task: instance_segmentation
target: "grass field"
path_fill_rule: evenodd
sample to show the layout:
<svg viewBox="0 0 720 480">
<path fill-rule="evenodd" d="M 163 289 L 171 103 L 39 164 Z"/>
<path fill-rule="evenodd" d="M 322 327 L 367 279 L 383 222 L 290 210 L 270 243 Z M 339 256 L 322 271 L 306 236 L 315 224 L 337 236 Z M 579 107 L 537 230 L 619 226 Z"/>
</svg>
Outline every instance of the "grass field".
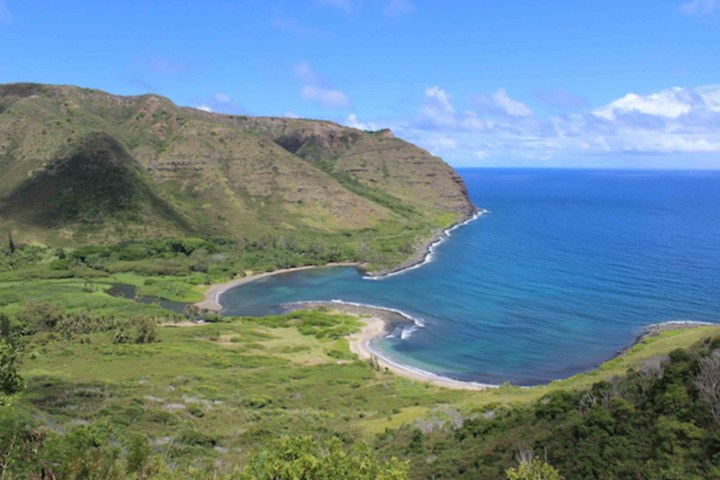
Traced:
<svg viewBox="0 0 720 480">
<path fill-rule="evenodd" d="M 113 344 L 111 332 L 82 335 L 68 340 L 45 332 L 26 338 L 22 373 L 29 385 L 22 397 L 50 426 L 61 428 L 100 421 L 151 437 L 154 447 L 179 463 L 201 463 L 216 460 L 233 465 L 258 446 L 283 433 L 300 433 L 372 440 L 376 434 L 430 415 L 435 417 L 454 412 L 467 416 L 495 405 L 530 402 L 558 389 L 581 389 L 603 379 L 620 375 L 648 358 L 663 355 L 719 332 L 720 328 L 706 327 L 669 332 L 648 339 L 593 371 L 532 389 L 508 386 L 484 391 L 452 391 L 400 378 L 354 358 L 343 335 L 358 330 L 360 323 L 352 316 L 319 311 L 256 319 L 233 319 L 228 322 L 183 327 L 159 326 L 159 342 L 150 344 Z M 70 311 L 93 310 L 123 316 L 159 314 L 161 309 L 106 295 L 99 287 L 75 279 L 0 283 L 0 312 L 17 313 L 23 300 L 50 300 Z M 113 279 L 142 283 L 139 277 L 122 276 Z"/>
</svg>

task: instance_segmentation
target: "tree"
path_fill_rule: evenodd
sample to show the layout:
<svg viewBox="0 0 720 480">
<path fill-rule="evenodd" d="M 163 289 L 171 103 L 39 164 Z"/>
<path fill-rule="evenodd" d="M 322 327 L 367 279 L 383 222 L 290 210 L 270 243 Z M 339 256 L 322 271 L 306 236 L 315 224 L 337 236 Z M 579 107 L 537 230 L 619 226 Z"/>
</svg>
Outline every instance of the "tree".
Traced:
<svg viewBox="0 0 720 480">
<path fill-rule="evenodd" d="M 45 302 L 31 302 L 24 305 L 17 317 L 20 322 L 30 328 L 33 332 L 46 331 L 53 331 L 63 316 L 63 310 L 52 304 Z"/>
<path fill-rule="evenodd" d="M 13 240 L 12 235 L 12 231 L 8 232 L 8 251 L 11 255 L 15 253 L 16 249 L 16 246 Z"/>
<path fill-rule="evenodd" d="M 7 394 L 12 394 L 17 392 L 23 388 L 24 383 L 18 372 L 18 361 L 19 353 L 16 347 L 3 338 L 0 341 L 0 392 Z"/>
<path fill-rule="evenodd" d="M 518 457 L 519 465 L 515 468 L 509 468 L 506 472 L 507 480 L 563 480 L 563 478 L 556 469 L 547 463 L 534 457 L 532 450 L 520 450 Z"/>
<path fill-rule="evenodd" d="M 1 338 L 7 341 L 11 341 L 12 328 L 9 317 L 7 315 L 0 313 L 0 338 Z"/>
<path fill-rule="evenodd" d="M 135 343 L 141 344 L 154 343 L 159 340 L 156 328 L 156 322 L 152 319 L 142 317 L 137 319 L 136 320 L 136 332 Z"/>
<path fill-rule="evenodd" d="M 336 438 L 324 442 L 309 436 L 293 437 L 284 436 L 258 452 L 249 460 L 240 478 L 244 480 L 394 480 L 405 480 L 408 476 L 408 464 L 393 458 L 384 463 L 379 462 L 368 447 L 363 445 L 353 448 L 347 448 Z"/>
<path fill-rule="evenodd" d="M 129 336 L 124 326 L 120 326 L 116 331 L 114 335 L 112 340 L 114 344 L 124 344 L 129 342 Z"/>
<path fill-rule="evenodd" d="M 507 479 L 510 480 L 561 480 L 563 478 L 555 468 L 548 464 L 536 459 L 530 462 L 521 462 L 517 468 L 511 468 L 506 471 Z"/>
<path fill-rule="evenodd" d="M 699 363 L 699 370 L 695 378 L 694 384 L 698 390 L 700 399 L 708 405 L 711 416 L 716 425 L 720 425 L 720 349 L 715 349 L 706 357 L 701 359 Z"/>
<path fill-rule="evenodd" d="M 126 466 L 125 468 L 126 472 L 137 474 L 139 478 L 144 478 L 146 471 L 151 465 L 151 447 L 146 437 L 140 434 L 136 434 L 130 436 L 127 440 L 125 446 L 127 450 L 125 461 Z"/>
</svg>

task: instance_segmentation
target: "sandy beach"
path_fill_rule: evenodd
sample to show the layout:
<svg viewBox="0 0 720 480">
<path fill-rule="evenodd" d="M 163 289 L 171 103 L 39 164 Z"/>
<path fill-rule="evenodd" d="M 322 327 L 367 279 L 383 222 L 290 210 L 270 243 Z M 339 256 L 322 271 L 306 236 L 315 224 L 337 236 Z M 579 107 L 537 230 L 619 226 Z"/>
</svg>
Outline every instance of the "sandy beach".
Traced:
<svg viewBox="0 0 720 480">
<path fill-rule="evenodd" d="M 467 390 L 483 390 L 489 388 L 494 388 L 498 386 L 456 380 L 444 378 L 405 367 L 390 361 L 372 350 L 370 343 L 373 339 L 385 335 L 387 324 L 386 320 L 377 316 L 360 317 L 360 321 L 365 323 L 361 331 L 348 337 L 350 350 L 364 360 L 377 362 L 380 368 L 386 369 L 395 374 L 416 381 L 426 383 L 445 388 Z"/>
<path fill-rule="evenodd" d="M 374 359 L 380 367 L 406 378 L 446 388 L 470 390 L 480 390 L 496 386 L 455 380 L 434 375 L 397 364 L 373 351 L 369 345 L 372 340 L 387 333 L 388 325 L 401 321 L 410 321 L 399 312 L 367 306 L 332 303 L 298 304 L 291 308 L 310 308 L 327 305 L 333 309 L 357 315 L 364 325 L 360 332 L 349 337 L 350 349 L 362 359 Z M 476 219 L 487 211 L 480 209 L 474 211 L 446 229 L 435 232 L 430 240 L 411 258 L 395 269 L 377 272 L 366 272 L 367 277 L 376 279 L 400 273 L 423 265 L 432 259 L 434 248 L 450 236 L 452 231 Z M 262 278 L 285 273 L 323 267 L 322 266 L 303 266 L 255 274 L 218 284 L 213 284 L 206 290 L 203 300 L 194 305 L 200 309 L 206 311 L 220 312 L 223 308 L 219 301 L 221 295 L 232 288 L 255 281 Z M 325 267 L 340 266 L 354 266 L 362 268 L 358 263 L 331 263 L 323 266 Z"/>
<path fill-rule="evenodd" d="M 481 390 L 498 387 L 498 385 L 462 381 L 443 377 L 396 363 L 374 350 L 371 346 L 372 341 L 387 334 L 397 323 L 409 323 L 413 321 L 401 312 L 367 305 L 337 302 L 309 302 L 303 303 L 287 304 L 288 310 L 307 309 L 326 307 L 339 312 L 356 315 L 363 326 L 360 331 L 348 336 L 350 350 L 361 359 L 376 362 L 379 367 L 402 377 L 448 389 L 471 390 Z M 218 302 L 219 296 L 231 288 L 269 276 L 290 272 L 322 267 L 304 266 L 252 275 L 212 286 L 207 290 L 204 301 L 195 304 L 200 308 L 211 311 L 219 311 L 223 308 Z M 701 322 L 677 321 L 651 325 L 627 347 L 618 352 L 616 356 L 621 355 L 648 336 L 654 336 L 664 331 L 706 326 L 714 324 Z M 339 263 L 326 266 L 358 266 L 352 263 Z"/>
<path fill-rule="evenodd" d="M 369 345 L 372 340 L 387 334 L 389 325 L 399 322 L 409 322 L 409 320 L 396 312 L 379 308 L 330 302 L 294 304 L 291 309 L 306 309 L 324 306 L 329 307 L 334 310 L 355 315 L 364 324 L 360 331 L 348 337 L 350 350 L 364 360 L 374 359 L 380 367 L 400 376 L 413 380 L 438 386 L 443 388 L 469 390 L 481 390 L 495 386 L 444 378 L 409 368 L 395 363 L 373 351 Z M 213 285 L 205 292 L 205 299 L 195 304 L 198 308 L 209 311 L 219 311 L 223 308 L 218 301 L 221 294 L 230 289 L 268 276 L 320 267 L 312 266 L 304 266 L 256 274 L 222 283 Z M 350 263 L 327 265 L 330 266 L 352 266 L 357 265 Z M 186 326 L 174 324 L 170 326 Z"/>
<path fill-rule="evenodd" d="M 418 268 L 431 260 L 434 248 L 448 238 L 451 232 L 457 228 L 475 220 L 488 211 L 479 208 L 444 230 L 437 230 L 429 241 L 408 260 L 396 268 L 374 272 L 364 272 L 368 278 L 380 279 L 387 276 L 396 275 L 410 269 Z M 342 262 L 340 263 L 332 263 L 321 266 L 302 266 L 255 274 L 221 283 L 211 285 L 205 293 L 203 300 L 194 305 L 202 310 L 218 312 L 223 309 L 219 302 L 219 297 L 229 289 L 269 276 L 314 268 L 319 268 L 337 266 L 355 266 L 362 269 L 363 265 L 352 262 Z"/>
<path fill-rule="evenodd" d="M 212 285 L 205 291 L 203 300 L 194 305 L 202 310 L 209 311 L 218 312 L 222 310 L 222 306 L 219 302 L 220 296 L 226 291 L 241 285 L 249 283 L 259 279 L 275 275 L 297 271 L 318 268 L 340 266 L 359 266 L 355 263 L 332 263 L 322 266 L 305 266 L 290 268 L 255 274 L 221 283 Z"/>
<path fill-rule="evenodd" d="M 379 367 L 403 377 L 449 389 L 478 390 L 498 387 L 494 385 L 455 380 L 396 363 L 374 350 L 371 346 L 373 340 L 386 334 L 398 323 L 412 322 L 413 320 L 402 312 L 367 305 L 337 302 L 320 302 L 316 303 L 300 303 L 288 305 L 288 310 L 324 307 L 328 307 L 333 310 L 356 315 L 363 324 L 361 331 L 348 337 L 350 349 L 361 359 L 376 362 Z M 291 272 L 317 268 L 340 266 L 352 266 L 363 268 L 358 263 L 331 263 L 323 266 L 304 266 L 254 274 L 210 286 L 206 292 L 202 301 L 195 304 L 200 310 L 220 312 L 223 306 L 219 303 L 220 296 L 229 289 L 270 276 Z M 480 210 L 470 217 L 439 234 L 411 259 L 398 269 L 385 272 L 367 273 L 371 277 L 380 278 L 384 276 L 396 274 L 404 270 L 416 268 L 431 260 L 434 247 L 445 238 L 456 228 L 482 215 L 486 211 Z M 675 321 L 648 326 L 629 346 L 618 351 L 616 356 L 621 355 L 647 337 L 657 335 L 664 331 L 713 325 L 705 322 Z"/>
<path fill-rule="evenodd" d="M 356 315 L 363 325 L 360 331 L 347 337 L 349 341 L 350 350 L 364 360 L 373 360 L 382 368 L 404 378 L 445 388 L 467 390 L 483 390 L 489 388 L 496 388 L 496 385 L 483 384 L 474 382 L 468 382 L 442 377 L 398 364 L 385 357 L 372 349 L 370 344 L 374 339 L 386 335 L 394 325 L 403 324 L 412 324 L 411 320 L 399 312 L 388 309 L 358 304 L 331 302 L 313 302 L 311 303 L 299 303 L 290 305 L 291 309 L 311 309 L 324 306 L 339 312 Z"/>
</svg>

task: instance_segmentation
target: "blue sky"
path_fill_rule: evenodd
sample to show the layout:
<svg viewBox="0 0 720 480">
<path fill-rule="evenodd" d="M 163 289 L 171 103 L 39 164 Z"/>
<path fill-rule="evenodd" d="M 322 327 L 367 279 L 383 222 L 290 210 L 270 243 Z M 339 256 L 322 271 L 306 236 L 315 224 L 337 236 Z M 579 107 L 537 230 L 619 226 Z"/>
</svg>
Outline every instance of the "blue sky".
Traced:
<svg viewBox="0 0 720 480">
<path fill-rule="evenodd" d="M 720 0 L 489 1 L 371 0 L 120 1 L 0 0 L 0 83 L 28 81 L 99 88 L 117 94 L 159 93 L 182 105 L 228 113 L 329 119 L 358 129 L 392 128 L 396 135 L 423 146 L 456 166 L 720 168 Z"/>
</svg>

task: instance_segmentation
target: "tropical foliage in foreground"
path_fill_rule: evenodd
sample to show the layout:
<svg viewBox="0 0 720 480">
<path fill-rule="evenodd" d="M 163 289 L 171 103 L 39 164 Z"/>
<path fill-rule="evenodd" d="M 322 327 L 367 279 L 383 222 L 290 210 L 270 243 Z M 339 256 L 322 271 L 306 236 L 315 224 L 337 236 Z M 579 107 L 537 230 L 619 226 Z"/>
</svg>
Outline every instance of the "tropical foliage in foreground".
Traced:
<svg viewBox="0 0 720 480">
<path fill-rule="evenodd" d="M 462 415 L 461 410 L 448 410 L 441 421 L 437 416 L 395 428 L 386 428 L 369 447 L 355 437 L 346 424 L 321 420 L 289 424 L 284 434 L 256 431 L 249 438 L 266 438 L 264 444 L 253 445 L 250 456 L 240 447 L 236 456 L 227 451 L 221 465 L 202 452 L 225 448 L 216 433 L 195 428 L 204 417 L 217 415 L 211 405 L 192 404 L 185 415 L 154 414 L 155 421 L 140 412 L 139 422 L 170 422 L 177 433 L 173 444 L 163 445 L 161 438 L 124 426 L 121 404 L 104 401 L 98 387 L 50 385 L 48 393 L 39 382 L 53 382 L 49 377 L 33 379 L 23 394 L 24 383 L 18 375 L 19 348 L 33 349 L 39 338 L 45 349 L 78 352 L 124 350 L 123 355 L 136 355 L 148 346 L 125 347 L 102 341 L 102 332 L 69 340 L 59 337 L 48 342 L 41 332 L 3 339 L 0 370 L 4 391 L 0 413 L 0 461 L 6 478 L 199 478 L 279 479 L 342 478 L 436 478 L 585 479 L 589 478 L 696 479 L 717 478 L 720 473 L 719 421 L 720 337 L 710 338 L 687 350 L 674 350 L 667 356 L 648 360 L 623 376 L 598 382 L 588 389 L 552 391 L 532 404 L 491 404 Z M 300 329 L 303 337 L 332 345 L 353 329 L 349 317 L 340 316 L 335 323 L 331 313 L 302 312 L 298 314 L 253 320 L 268 331 Z M 289 420 L 301 412 L 288 411 L 281 393 L 277 398 L 259 396 L 245 397 L 247 412 L 255 411 L 261 428 L 273 428 L 262 416 Z M 74 411 L 84 404 L 106 406 L 99 412 L 60 429 L 51 418 L 79 417 Z M 178 348 L 185 339 L 165 336 L 159 348 Z M 387 403 L 399 392 L 385 384 L 385 395 L 378 389 L 374 394 Z M 213 342 L 221 342 L 234 327 L 232 323 L 217 325 L 222 328 Z M 325 404 L 329 421 L 334 412 L 344 412 L 340 404 Z M 197 343 L 214 325 L 186 338 Z M 324 394 L 333 396 L 333 389 L 347 390 L 341 384 L 327 387 Z M 472 405 L 472 395 L 458 394 L 465 405 Z M 214 360 L 218 373 L 232 365 Z M 429 391 L 426 397 L 416 396 L 420 404 L 437 395 Z M 262 341 L 258 331 L 252 335 L 252 342 Z M 111 361 L 120 368 L 123 356 Z M 287 354 L 300 349 L 283 347 Z M 17 323 L 12 331 L 25 331 Z M 89 338 L 91 343 L 77 342 L 82 338 Z M 270 362 L 263 369 L 273 372 Z M 371 374 L 364 382 L 373 383 Z"/>
<path fill-rule="evenodd" d="M 232 258 L 230 244 L 209 240 L 182 239 L 65 250 L 14 244 L 1 256 L 0 291 L 0 460 L 3 478 L 133 479 L 148 478 L 398 478 L 625 479 L 703 479 L 720 477 L 720 339 L 707 339 L 690 349 L 673 351 L 676 345 L 688 345 L 717 331 L 711 328 L 674 332 L 646 341 L 592 373 L 534 389 L 505 387 L 482 392 L 450 391 L 402 379 L 352 355 L 346 336 L 359 330 L 357 318 L 320 309 L 259 318 L 207 317 L 214 322 L 185 328 L 173 323 L 186 317 L 153 305 L 107 295 L 104 290 L 115 282 L 133 284 L 138 294 L 183 300 L 196 298 L 208 277 L 228 275 L 210 268 L 221 258 L 247 259 L 248 250 Z M 164 268 L 173 264 L 177 275 L 167 276 L 157 270 L 141 275 L 132 270 L 141 266 Z"/>
<path fill-rule="evenodd" d="M 542 452 L 550 463 L 567 479 L 674 479 L 681 480 L 720 478 L 720 338 L 716 337 L 687 350 L 675 350 L 666 358 L 656 358 L 629 372 L 626 376 L 596 383 L 589 390 L 553 392 L 532 405 L 511 407 L 496 406 L 454 428 L 425 429 L 405 427 L 381 435 L 378 447 L 382 452 L 410 460 L 412 478 L 501 478 L 504 470 L 519 449 Z"/>
<path fill-rule="evenodd" d="M 160 454 L 154 454 L 147 438 L 141 435 L 113 435 L 110 426 L 103 423 L 75 428 L 64 434 L 34 428 L 28 420 L 5 406 L 0 411 L 0 469 L 3 478 L 36 480 L 52 478 L 75 480 L 106 480 L 139 479 L 169 480 L 179 478 L 231 480 L 340 480 L 402 480 L 407 478 L 407 464 L 393 458 L 386 462 L 380 462 L 369 447 L 360 443 L 354 446 L 344 445 L 337 437 L 325 442 L 310 436 L 282 437 L 261 449 L 249 460 L 245 468 L 238 468 L 235 473 L 219 473 L 212 468 L 172 467 L 167 458 Z"/>
</svg>

